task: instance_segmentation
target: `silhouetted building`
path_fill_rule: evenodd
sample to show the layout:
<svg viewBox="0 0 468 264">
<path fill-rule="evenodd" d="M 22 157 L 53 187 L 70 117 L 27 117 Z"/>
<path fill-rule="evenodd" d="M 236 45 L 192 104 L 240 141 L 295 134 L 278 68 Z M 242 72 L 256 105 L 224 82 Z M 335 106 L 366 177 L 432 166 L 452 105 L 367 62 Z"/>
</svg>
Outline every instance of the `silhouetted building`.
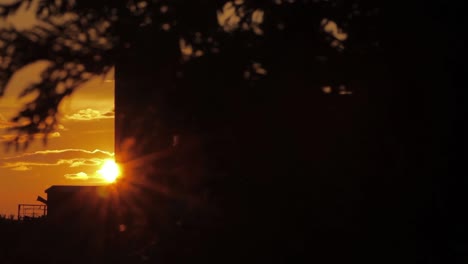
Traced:
<svg viewBox="0 0 468 264">
<path fill-rule="evenodd" d="M 109 212 L 112 207 L 112 195 L 111 195 L 113 187 L 109 186 L 65 186 L 55 185 L 45 190 L 47 194 L 48 219 L 53 222 L 56 221 L 69 224 L 78 224 L 82 227 L 87 222 L 91 220 L 95 223 L 101 218 L 108 215 Z"/>
</svg>

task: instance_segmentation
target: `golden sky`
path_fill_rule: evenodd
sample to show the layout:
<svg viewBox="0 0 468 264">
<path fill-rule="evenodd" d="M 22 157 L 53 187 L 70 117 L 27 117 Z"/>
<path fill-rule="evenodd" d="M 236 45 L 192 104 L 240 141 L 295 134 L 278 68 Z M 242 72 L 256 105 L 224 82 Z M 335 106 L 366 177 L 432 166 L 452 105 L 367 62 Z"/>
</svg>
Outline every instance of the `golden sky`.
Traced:
<svg viewBox="0 0 468 264">
<path fill-rule="evenodd" d="M 0 214 L 16 214 L 17 204 L 22 203 L 40 203 L 35 201 L 38 194 L 45 197 L 44 190 L 52 185 L 72 185 L 103 184 L 104 182 L 97 172 L 106 159 L 113 159 L 114 151 L 114 92 L 113 71 L 104 78 L 100 77 L 93 79 L 81 87 L 69 98 L 61 104 L 60 129 L 52 135 L 45 147 L 40 140 L 36 140 L 25 152 L 16 152 L 12 150 L 6 152 L 0 147 Z M 10 132 L 3 129 L 9 126 L 8 120 L 19 111 L 25 100 L 17 100 L 17 95 L 26 85 L 39 79 L 41 70 L 48 64 L 44 62 L 37 62 L 18 71 L 9 83 L 5 96 L 0 99 L 0 141 L 5 141 Z"/>
</svg>

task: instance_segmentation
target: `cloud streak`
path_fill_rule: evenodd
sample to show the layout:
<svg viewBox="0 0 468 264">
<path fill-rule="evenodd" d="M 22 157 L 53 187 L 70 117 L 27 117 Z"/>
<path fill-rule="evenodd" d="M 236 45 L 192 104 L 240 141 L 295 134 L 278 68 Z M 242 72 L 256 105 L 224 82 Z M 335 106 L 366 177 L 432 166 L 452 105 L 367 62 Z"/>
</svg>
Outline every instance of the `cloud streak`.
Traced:
<svg viewBox="0 0 468 264">
<path fill-rule="evenodd" d="M 21 166 L 13 167 L 12 170 L 19 171 L 27 171 L 32 170 L 32 168 L 24 165 L 19 165 Z"/>
<path fill-rule="evenodd" d="M 10 157 L 0 158 L 0 168 L 4 168 L 19 171 L 31 170 L 34 166 L 67 166 L 73 168 L 88 166 L 100 166 L 104 160 L 114 157 L 114 153 L 96 149 L 92 151 L 80 149 L 62 149 L 60 150 L 50 150 L 38 151 L 31 153 L 25 153 L 21 155 Z"/>
<path fill-rule="evenodd" d="M 7 134 L 3 135 L 0 135 L 0 142 L 5 142 L 15 140 L 15 138 L 19 135 L 15 134 Z M 58 132 L 53 132 L 47 135 L 47 137 L 48 139 L 61 137 L 61 134 Z M 19 136 L 18 142 L 21 143 L 25 142 L 28 140 L 28 136 L 26 135 L 23 135 Z M 38 133 L 33 135 L 33 139 L 43 139 L 45 136 L 46 135 L 42 133 Z M 1 127 L 1 123 L 0 125 Z"/>
<path fill-rule="evenodd" d="M 89 176 L 84 172 L 77 172 L 79 173 L 71 174 L 64 174 L 65 178 L 72 180 L 88 180 L 89 178 Z"/>
<path fill-rule="evenodd" d="M 66 118 L 69 120 L 87 121 L 91 120 L 108 119 L 113 119 L 115 115 L 115 111 L 110 111 L 102 113 L 101 111 L 96 110 L 89 108 L 88 109 L 84 109 L 80 110 L 76 113 L 71 115 L 67 115 Z"/>
<path fill-rule="evenodd" d="M 14 123 L 7 120 L 4 116 L 0 115 L 0 129 L 2 129 L 14 127 L 15 124 Z"/>
</svg>

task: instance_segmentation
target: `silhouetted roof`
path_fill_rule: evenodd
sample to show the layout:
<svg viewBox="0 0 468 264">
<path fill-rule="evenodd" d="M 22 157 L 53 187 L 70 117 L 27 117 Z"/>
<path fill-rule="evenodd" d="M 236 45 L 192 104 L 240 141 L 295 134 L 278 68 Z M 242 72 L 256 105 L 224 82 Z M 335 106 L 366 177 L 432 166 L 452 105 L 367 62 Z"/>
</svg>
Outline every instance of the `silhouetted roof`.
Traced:
<svg viewBox="0 0 468 264">
<path fill-rule="evenodd" d="M 69 192 L 71 193 L 81 191 L 79 192 L 94 191 L 100 188 L 104 188 L 108 186 L 104 185 L 82 185 L 84 186 L 76 185 L 54 185 L 45 190 L 45 193 L 54 192 Z"/>
</svg>

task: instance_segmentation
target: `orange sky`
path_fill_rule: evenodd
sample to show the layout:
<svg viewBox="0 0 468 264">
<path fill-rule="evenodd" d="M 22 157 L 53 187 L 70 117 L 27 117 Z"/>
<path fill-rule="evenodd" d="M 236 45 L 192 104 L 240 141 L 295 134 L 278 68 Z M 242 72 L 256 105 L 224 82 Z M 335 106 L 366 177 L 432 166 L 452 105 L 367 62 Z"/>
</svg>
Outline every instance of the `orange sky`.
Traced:
<svg viewBox="0 0 468 264">
<path fill-rule="evenodd" d="M 78 185 L 89 184 L 102 184 L 103 180 L 98 176 L 97 172 L 105 159 L 113 158 L 114 152 L 114 85 L 112 72 L 107 76 L 105 81 L 101 78 L 96 78 L 83 85 L 68 99 L 61 106 L 61 128 L 52 137 L 45 147 L 40 140 L 36 140 L 25 152 L 5 151 L 0 147 L 0 214 L 16 214 L 17 203 L 40 203 L 35 201 L 38 194 L 45 197 L 44 190 L 50 186 L 58 184 Z M 23 69 L 15 74 L 8 86 L 5 96 L 0 99 L 0 141 L 4 141 L 8 133 L 4 128 L 8 126 L 8 119 L 19 110 L 23 101 L 17 100 L 17 95 L 27 84 L 39 79 L 39 73 L 46 64 L 42 62 L 38 62 Z"/>
</svg>

